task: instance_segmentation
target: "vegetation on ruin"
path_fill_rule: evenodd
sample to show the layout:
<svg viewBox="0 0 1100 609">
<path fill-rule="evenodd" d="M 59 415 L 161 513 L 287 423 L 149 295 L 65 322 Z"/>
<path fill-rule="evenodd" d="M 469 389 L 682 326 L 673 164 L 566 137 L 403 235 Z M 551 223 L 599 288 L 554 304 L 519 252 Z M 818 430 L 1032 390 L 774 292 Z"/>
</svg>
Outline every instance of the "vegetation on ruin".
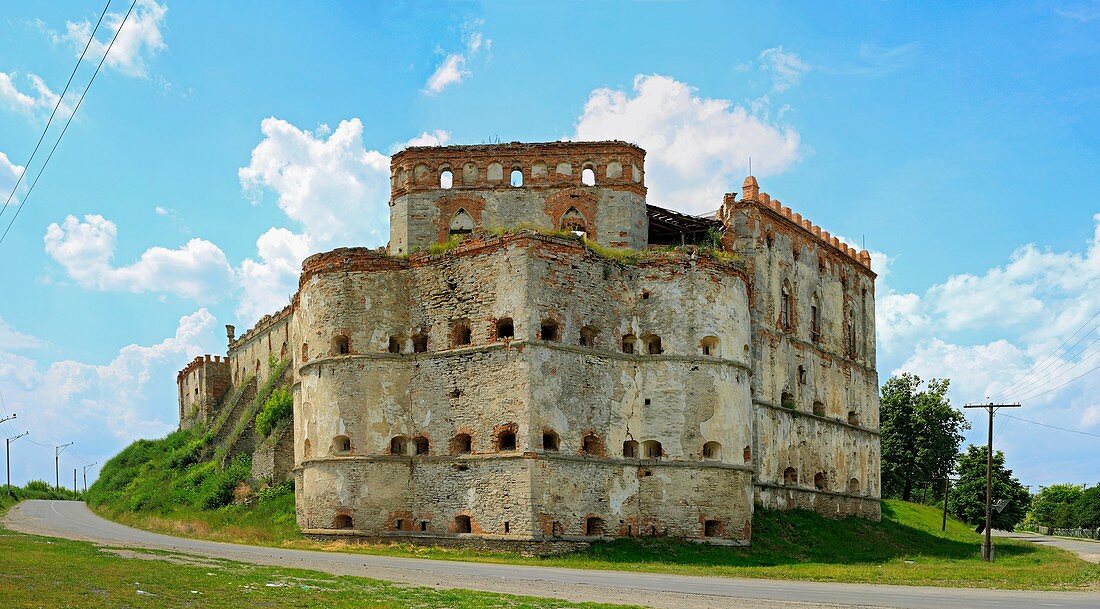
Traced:
<svg viewBox="0 0 1100 609">
<path fill-rule="evenodd" d="M 291 419 L 293 412 L 293 396 L 287 388 L 277 388 L 272 391 L 270 396 L 265 400 L 262 408 L 256 416 L 255 425 L 256 432 L 262 437 L 268 437 L 275 428 Z"/>
<path fill-rule="evenodd" d="M 158 608 L 163 607 L 201 607 L 214 609 L 244 607 L 323 607 L 335 609 L 427 609 L 438 608 L 469 609 L 554 609 L 558 608 L 609 609 L 614 606 L 459 590 L 446 590 L 389 583 L 365 578 L 335 576 L 308 570 L 265 567 L 163 551 L 105 547 L 89 543 L 21 534 L 0 527 L 0 607 Z M 11 504 L 6 494 L 0 502 L 0 516 Z M 25 498 L 39 498 L 31 490 Z"/>
</svg>

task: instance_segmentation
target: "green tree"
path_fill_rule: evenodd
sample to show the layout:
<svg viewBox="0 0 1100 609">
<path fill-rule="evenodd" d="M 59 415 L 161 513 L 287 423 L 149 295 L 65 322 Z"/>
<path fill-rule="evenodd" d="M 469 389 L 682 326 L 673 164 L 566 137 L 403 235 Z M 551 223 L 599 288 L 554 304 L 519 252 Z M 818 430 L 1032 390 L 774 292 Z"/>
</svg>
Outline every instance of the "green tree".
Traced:
<svg viewBox="0 0 1100 609">
<path fill-rule="evenodd" d="M 965 452 L 959 455 L 957 471 L 959 475 L 959 480 L 950 496 L 949 506 L 950 512 L 960 519 L 973 525 L 983 525 L 985 521 L 986 479 L 987 448 L 970 445 Z M 1012 471 L 1006 468 L 1003 451 L 996 451 L 993 456 L 992 465 L 992 500 L 1009 500 L 1002 512 L 992 511 L 992 528 L 1010 531 L 1024 518 L 1030 503 L 1030 492 L 1012 475 Z"/>
<path fill-rule="evenodd" d="M 1076 526 L 1076 503 L 1082 494 L 1081 488 L 1074 484 L 1054 484 L 1044 488 L 1033 497 L 1028 518 L 1030 522 L 1044 526 L 1060 528 L 1070 528 Z"/>
<path fill-rule="evenodd" d="M 1077 521 L 1076 526 L 1087 528 L 1100 528 L 1100 483 L 1098 485 L 1083 491 L 1075 504 L 1076 508 L 1076 517 Z"/>
<path fill-rule="evenodd" d="M 923 381 L 916 375 L 906 373 L 891 378 L 883 385 L 880 400 L 881 460 L 883 495 L 911 500 L 913 488 L 918 484 L 942 481 L 950 475 L 963 439 L 962 433 L 970 427 L 962 412 L 952 407 L 946 395 L 950 381 L 946 379 L 930 379 L 922 390 Z"/>
</svg>

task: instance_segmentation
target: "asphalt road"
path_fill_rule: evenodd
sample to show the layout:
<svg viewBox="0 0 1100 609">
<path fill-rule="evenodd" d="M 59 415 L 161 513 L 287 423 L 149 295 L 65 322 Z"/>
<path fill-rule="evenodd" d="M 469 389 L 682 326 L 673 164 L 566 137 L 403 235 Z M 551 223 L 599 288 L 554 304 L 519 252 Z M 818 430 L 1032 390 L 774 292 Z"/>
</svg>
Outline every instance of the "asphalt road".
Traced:
<svg viewBox="0 0 1100 609">
<path fill-rule="evenodd" d="M 26 501 L 10 510 L 4 522 L 9 529 L 27 533 L 90 541 L 115 546 L 151 548 L 264 565 L 311 569 L 338 575 L 352 575 L 441 588 L 458 588 L 558 598 L 567 600 L 638 604 L 672 609 L 731 607 L 750 609 L 792 609 L 830 607 L 893 607 L 911 609 L 1032 609 L 1042 607 L 1089 609 L 1100 607 L 1100 593 L 1033 592 L 851 584 L 839 584 L 685 576 L 471 563 L 259 547 L 171 537 L 127 527 L 95 516 L 82 502 Z"/>
<path fill-rule="evenodd" d="M 1036 544 L 1057 547 L 1077 554 L 1084 560 L 1095 563 L 1100 563 L 1100 541 L 1062 537 L 1047 536 L 1026 532 L 997 532 L 998 537 L 1010 538 Z"/>
</svg>

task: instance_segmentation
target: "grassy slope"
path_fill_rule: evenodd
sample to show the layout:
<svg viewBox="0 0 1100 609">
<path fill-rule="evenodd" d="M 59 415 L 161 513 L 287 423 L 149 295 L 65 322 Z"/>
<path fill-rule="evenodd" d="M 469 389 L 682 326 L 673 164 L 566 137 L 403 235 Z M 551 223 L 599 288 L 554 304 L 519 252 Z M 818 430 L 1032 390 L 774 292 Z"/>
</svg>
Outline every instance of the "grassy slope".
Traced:
<svg viewBox="0 0 1100 609">
<path fill-rule="evenodd" d="M 333 576 L 311 571 L 253 566 L 221 560 L 203 559 L 200 564 L 191 564 L 191 558 L 167 552 L 137 551 L 143 558 L 123 557 L 89 543 L 19 534 L 0 527 L 0 607 L 11 608 L 35 607 L 131 608 L 189 607 L 213 609 L 247 607 L 323 607 L 327 609 L 481 609 L 556 609 L 560 608 L 611 609 L 619 605 L 577 604 L 556 600 L 466 591 L 411 587 L 362 578 Z M 0 516 L 15 502 L 5 495 L 0 498 Z"/>
<path fill-rule="evenodd" d="M 204 510 L 211 497 L 224 497 L 227 484 L 240 478 L 229 468 L 220 471 L 212 462 L 195 461 L 203 452 L 200 432 L 177 432 L 162 440 L 137 442 L 105 465 L 99 481 L 88 491 L 88 502 L 98 513 L 121 522 L 165 533 L 234 542 L 439 559 L 687 574 L 925 585 L 1035 589 L 1100 589 L 1100 568 L 1063 551 L 1010 540 L 997 540 L 997 563 L 980 562 L 979 536 L 963 523 L 950 519 L 946 533 L 940 532 L 941 514 L 937 508 L 898 501 L 884 501 L 882 523 L 852 518 L 836 522 L 813 513 L 757 511 L 753 518 L 752 548 L 714 547 L 664 539 L 636 538 L 596 544 L 587 551 L 551 558 L 530 558 L 512 554 L 423 547 L 401 544 L 380 545 L 313 542 L 302 537 L 295 528 L 293 495 L 289 486 L 265 491 L 250 506 L 232 505 Z"/>
</svg>

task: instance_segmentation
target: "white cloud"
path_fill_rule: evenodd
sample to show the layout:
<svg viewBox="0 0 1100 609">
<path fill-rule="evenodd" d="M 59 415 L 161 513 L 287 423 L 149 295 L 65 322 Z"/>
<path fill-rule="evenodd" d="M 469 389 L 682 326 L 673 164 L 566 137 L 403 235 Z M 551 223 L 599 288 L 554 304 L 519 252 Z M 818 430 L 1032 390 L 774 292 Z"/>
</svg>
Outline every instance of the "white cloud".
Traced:
<svg viewBox="0 0 1100 609">
<path fill-rule="evenodd" d="M 0 198 L 0 209 L 4 207 L 4 202 L 8 201 L 8 195 L 12 194 L 12 190 L 19 178 L 20 174 L 23 170 L 23 166 L 13 164 L 5 153 L 0 152 Z M 18 195 L 26 189 L 26 184 L 20 184 L 20 192 L 15 193 L 10 202 L 13 205 L 18 203 Z"/>
<path fill-rule="evenodd" d="M 272 228 L 257 240 L 258 260 L 249 259 L 242 263 L 238 275 L 243 295 L 237 313 L 251 320 L 284 306 L 289 295 L 295 291 L 301 262 L 309 253 L 344 246 L 381 245 L 388 239 L 389 157 L 375 150 L 367 150 L 362 142 L 363 126 L 359 118 L 342 121 L 334 131 L 322 130 L 311 132 L 300 129 L 283 120 L 268 118 L 260 125 L 264 138 L 252 151 L 250 165 L 237 171 L 243 190 L 258 203 L 267 190 L 276 194 L 278 207 L 302 228 L 301 232 Z M 422 133 L 418 140 L 445 142 L 450 135 L 445 132 Z"/>
<path fill-rule="evenodd" d="M 19 332 L 13 328 L 2 318 L 0 318 L 0 352 L 6 352 L 39 348 L 44 346 L 44 342 L 33 336 Z"/>
<path fill-rule="evenodd" d="M 215 319 L 205 308 L 180 318 L 172 336 L 152 345 L 131 344 L 120 349 L 107 364 L 95 364 L 68 360 L 54 361 L 43 369 L 33 360 L 0 347 L 0 381 L 8 409 L 18 413 L 17 427 L 7 427 L 8 431 L 30 429 L 33 443 L 22 441 L 11 449 L 20 456 L 13 460 L 13 482 L 44 477 L 45 469 L 39 464 L 52 461 L 52 445 L 74 441 L 74 446 L 62 456 L 62 467 L 70 469 L 82 460 L 102 462 L 135 438 L 160 436 L 176 428 L 178 412 L 175 387 L 171 381 L 177 370 L 196 355 L 211 352 L 218 344 Z"/>
<path fill-rule="evenodd" d="M 796 54 L 785 51 L 782 46 L 762 50 L 758 57 L 762 70 L 770 74 L 773 80 L 772 91 L 778 93 L 785 91 L 799 83 L 804 75 L 810 70 L 810 66 L 800 59 Z"/>
<path fill-rule="evenodd" d="M 145 251 L 135 263 L 121 267 L 115 267 L 110 263 L 116 247 L 117 231 L 115 224 L 99 215 L 85 215 L 83 222 L 70 214 L 62 224 L 53 223 L 48 227 L 44 239 L 46 252 L 63 267 L 68 275 L 83 287 L 99 290 L 118 290 L 134 292 L 155 292 L 168 293 L 202 302 L 215 302 L 228 293 L 232 286 L 233 272 L 223 252 L 213 243 L 200 239 L 193 239 L 178 249 L 152 247 Z"/>
<path fill-rule="evenodd" d="M 639 75 L 634 78 L 633 93 L 601 87 L 591 93 L 576 127 L 575 138 L 579 140 L 598 140 L 619 139 L 636 143 L 646 150 L 646 181 L 652 203 L 695 213 L 712 211 L 720 207 L 722 194 L 739 186 L 746 170 L 748 157 L 752 156 L 754 175 L 765 176 L 781 173 L 793 164 L 800 156 L 800 137 L 793 128 L 770 123 L 741 106 L 736 106 L 728 100 L 701 97 L 695 88 L 667 76 Z"/>
<path fill-rule="evenodd" d="M 491 47 L 491 40 L 485 39 L 480 32 L 471 32 L 464 37 L 465 48 L 463 52 L 447 54 L 443 60 L 429 77 L 425 85 L 425 92 L 432 95 L 440 93 L 446 88 L 452 85 L 461 83 L 471 73 L 467 66 L 475 58 L 484 50 L 488 51 Z"/>
<path fill-rule="evenodd" d="M 147 76 L 147 62 L 155 55 L 167 48 L 162 31 L 168 7 L 153 0 L 138 0 L 133 12 L 119 33 L 105 61 L 105 65 L 127 75 L 141 77 Z M 92 41 L 85 56 L 85 60 L 97 63 L 106 51 L 125 16 L 125 12 L 108 12 L 97 34 L 97 38 Z M 94 26 L 89 20 L 78 22 L 67 22 L 65 34 L 54 34 L 52 38 L 69 44 L 77 56 L 83 51 Z"/>
<path fill-rule="evenodd" d="M 451 134 L 447 131 L 438 129 L 430 132 L 424 131 L 419 135 L 401 144 L 394 147 L 393 152 L 395 152 L 406 147 L 417 146 L 444 146 L 451 140 Z"/>
<path fill-rule="evenodd" d="M 40 77 L 34 74 L 28 74 L 25 78 L 33 92 L 29 93 L 20 90 L 16 82 L 17 75 L 0 72 L 0 103 L 5 105 L 11 110 L 44 120 L 53 110 L 59 99 L 59 95 L 51 90 Z M 68 101 L 58 108 L 60 116 L 67 116 L 72 109 Z"/>
</svg>

